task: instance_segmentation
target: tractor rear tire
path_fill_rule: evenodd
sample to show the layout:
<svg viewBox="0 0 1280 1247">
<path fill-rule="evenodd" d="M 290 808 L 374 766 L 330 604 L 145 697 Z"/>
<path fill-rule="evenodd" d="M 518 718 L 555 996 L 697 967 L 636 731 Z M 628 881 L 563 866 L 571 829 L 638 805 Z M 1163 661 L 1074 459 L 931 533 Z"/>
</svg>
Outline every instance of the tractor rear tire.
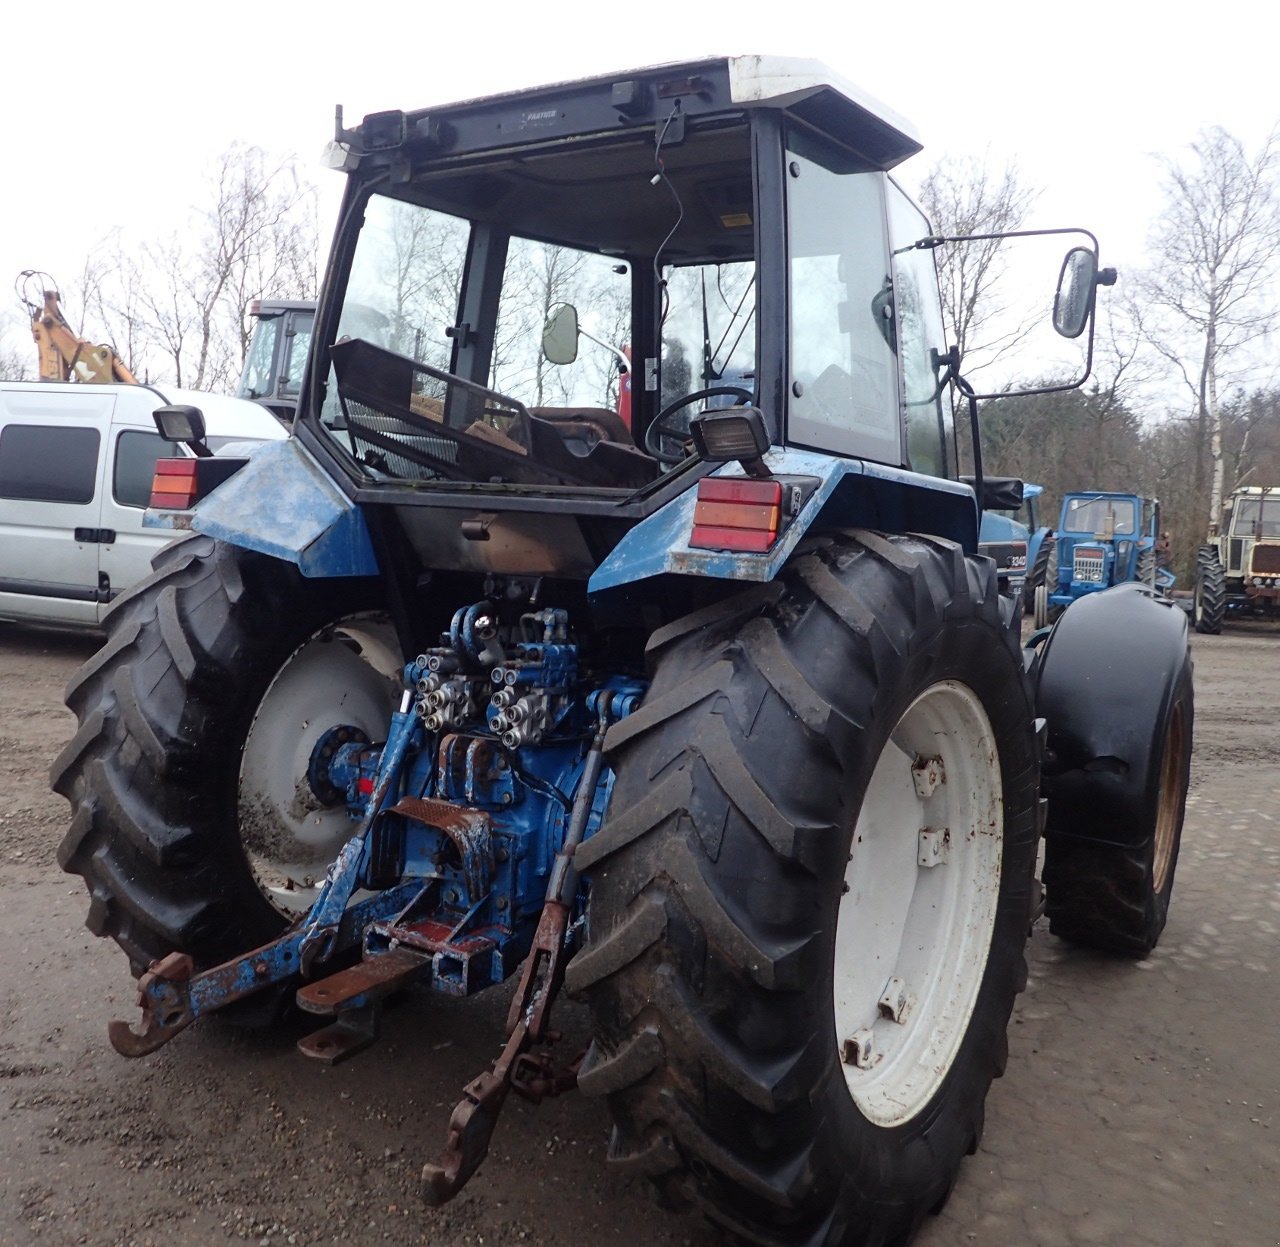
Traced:
<svg viewBox="0 0 1280 1247">
<path fill-rule="evenodd" d="M 1200 634 L 1216 635 L 1221 633 L 1226 609 L 1226 590 L 1225 575 L 1217 548 L 1213 546 L 1202 546 L 1197 553 L 1197 574 L 1193 607 L 1194 628 Z"/>
<path fill-rule="evenodd" d="M 1166 923 L 1180 846 L 1192 750 L 1193 686 L 1185 613 L 1170 601 L 1136 585 L 1126 585 L 1077 601 L 1051 633 L 1038 658 L 1036 707 L 1049 726 L 1042 783 L 1048 802 L 1044 874 L 1050 932 L 1070 942 L 1128 956 L 1144 956 L 1154 948 Z"/>
<path fill-rule="evenodd" d="M 346 809 L 322 810 L 285 754 L 305 755 L 321 718 L 354 723 L 379 740 L 388 720 L 372 723 L 387 675 L 384 655 L 357 696 L 353 679 L 325 680 L 324 675 L 360 670 L 354 618 L 372 630 L 382 594 L 373 579 L 305 579 L 293 565 L 197 535 L 167 546 L 155 559 L 153 574 L 120 598 L 106 617 L 107 641 L 72 679 L 66 695 L 80 728 L 52 766 L 51 786 L 71 802 L 71 824 L 57 852 L 62 869 L 83 877 L 91 898 L 86 924 L 96 935 L 113 937 L 127 955 L 134 975 L 172 950 L 189 953 L 199 969 L 217 964 L 277 937 L 297 907 L 286 903 L 293 880 L 269 875 L 273 849 L 289 837 L 268 793 L 249 788 L 254 756 L 265 761 L 284 784 L 298 825 L 317 826 Z M 248 1022 L 258 1019 L 255 996 L 230 1011 Z M 304 686 L 309 702 L 282 700 L 282 690 Z M 245 746 L 260 723 L 269 723 L 275 742 L 259 731 L 255 748 Z M 276 854 L 296 859 L 296 838 Z"/>
<path fill-rule="evenodd" d="M 1015 637 L 1001 621 L 993 566 L 942 540 L 857 533 L 814 541 L 772 583 L 748 590 L 659 630 L 648 643 L 654 679 L 643 707 L 613 728 L 607 745 L 617 778 L 601 830 L 578 850 L 578 864 L 591 874 L 588 944 L 569 967 L 567 984 L 593 1004 L 594 1041 L 578 1078 L 584 1093 L 607 1096 L 614 1124 L 609 1156 L 626 1172 L 649 1177 L 670 1204 L 697 1204 L 713 1222 L 754 1243 L 867 1245 L 905 1242 L 927 1213 L 942 1208 L 964 1156 L 979 1146 L 987 1089 L 1006 1064 L 1008 1015 L 1023 985 L 1037 841 L 1037 764 L 1029 694 Z M 936 789 L 922 775 L 937 761 Z"/>
</svg>

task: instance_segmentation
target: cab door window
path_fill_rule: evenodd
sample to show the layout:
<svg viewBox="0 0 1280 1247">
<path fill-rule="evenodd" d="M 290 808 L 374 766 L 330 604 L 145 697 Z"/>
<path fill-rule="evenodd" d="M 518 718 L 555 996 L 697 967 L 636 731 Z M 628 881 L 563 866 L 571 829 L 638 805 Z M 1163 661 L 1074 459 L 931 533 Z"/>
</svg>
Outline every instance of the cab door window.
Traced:
<svg viewBox="0 0 1280 1247">
<path fill-rule="evenodd" d="M 788 225 L 791 324 L 788 440 L 832 452 L 900 465 L 904 459 L 899 428 L 897 361 L 893 345 L 893 304 L 889 249 L 885 230 L 884 175 L 862 170 L 844 158 L 796 139 L 787 151 Z"/>
</svg>

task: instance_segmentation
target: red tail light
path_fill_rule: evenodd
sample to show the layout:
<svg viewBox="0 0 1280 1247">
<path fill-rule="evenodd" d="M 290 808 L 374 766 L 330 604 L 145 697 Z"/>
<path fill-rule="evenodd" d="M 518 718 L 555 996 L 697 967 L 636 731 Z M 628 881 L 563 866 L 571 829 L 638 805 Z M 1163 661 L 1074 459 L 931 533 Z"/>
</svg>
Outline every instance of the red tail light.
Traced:
<svg viewBox="0 0 1280 1247">
<path fill-rule="evenodd" d="M 736 478 L 707 477 L 699 481 L 693 528 L 689 541 L 693 547 L 754 552 L 766 552 L 777 540 L 781 515 L 782 484 L 775 480 L 751 480 Z"/>
<path fill-rule="evenodd" d="M 198 494 L 198 458 L 173 458 L 157 460 L 149 507 L 166 510 L 185 510 L 193 506 Z"/>
</svg>

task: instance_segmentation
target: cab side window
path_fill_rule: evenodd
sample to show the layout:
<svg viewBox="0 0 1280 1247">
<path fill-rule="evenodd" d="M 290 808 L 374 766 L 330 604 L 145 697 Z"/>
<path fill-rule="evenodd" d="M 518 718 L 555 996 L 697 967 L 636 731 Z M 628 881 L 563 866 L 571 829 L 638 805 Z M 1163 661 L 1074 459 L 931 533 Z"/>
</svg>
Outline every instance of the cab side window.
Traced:
<svg viewBox="0 0 1280 1247">
<path fill-rule="evenodd" d="M 887 197 L 892 248 L 893 314 L 900 375 L 902 419 L 906 434 L 908 465 L 915 471 L 937 476 L 954 476 L 954 431 L 950 406 L 940 382 L 944 371 L 940 358 L 946 354 L 946 341 L 933 250 L 916 248 L 913 243 L 932 234 L 928 220 L 893 181 L 888 182 Z"/>
<path fill-rule="evenodd" d="M 10 424 L 0 431 L 0 498 L 79 504 L 90 503 L 94 498 L 101 436 L 97 429 L 71 426 L 43 426 Z"/>
<path fill-rule="evenodd" d="M 158 434 L 140 431 L 125 431 L 117 438 L 113 468 L 113 497 L 120 505 L 141 508 L 148 507 L 157 459 L 181 457 L 181 451 L 174 445 L 163 440 Z"/>
</svg>

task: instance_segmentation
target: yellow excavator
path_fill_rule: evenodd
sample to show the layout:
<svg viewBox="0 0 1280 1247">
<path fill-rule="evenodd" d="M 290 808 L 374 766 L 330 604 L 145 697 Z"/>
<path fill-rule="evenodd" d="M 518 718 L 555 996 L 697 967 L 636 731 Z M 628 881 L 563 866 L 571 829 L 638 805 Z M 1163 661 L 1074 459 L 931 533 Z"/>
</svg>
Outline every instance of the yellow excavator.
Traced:
<svg viewBox="0 0 1280 1247">
<path fill-rule="evenodd" d="M 55 282 L 48 274 L 33 270 L 23 270 L 16 279 L 15 290 L 30 316 L 32 332 L 39 354 L 39 379 L 46 380 L 137 383 L 137 379 L 111 345 L 94 343 L 78 335 L 63 315 Z"/>
</svg>

